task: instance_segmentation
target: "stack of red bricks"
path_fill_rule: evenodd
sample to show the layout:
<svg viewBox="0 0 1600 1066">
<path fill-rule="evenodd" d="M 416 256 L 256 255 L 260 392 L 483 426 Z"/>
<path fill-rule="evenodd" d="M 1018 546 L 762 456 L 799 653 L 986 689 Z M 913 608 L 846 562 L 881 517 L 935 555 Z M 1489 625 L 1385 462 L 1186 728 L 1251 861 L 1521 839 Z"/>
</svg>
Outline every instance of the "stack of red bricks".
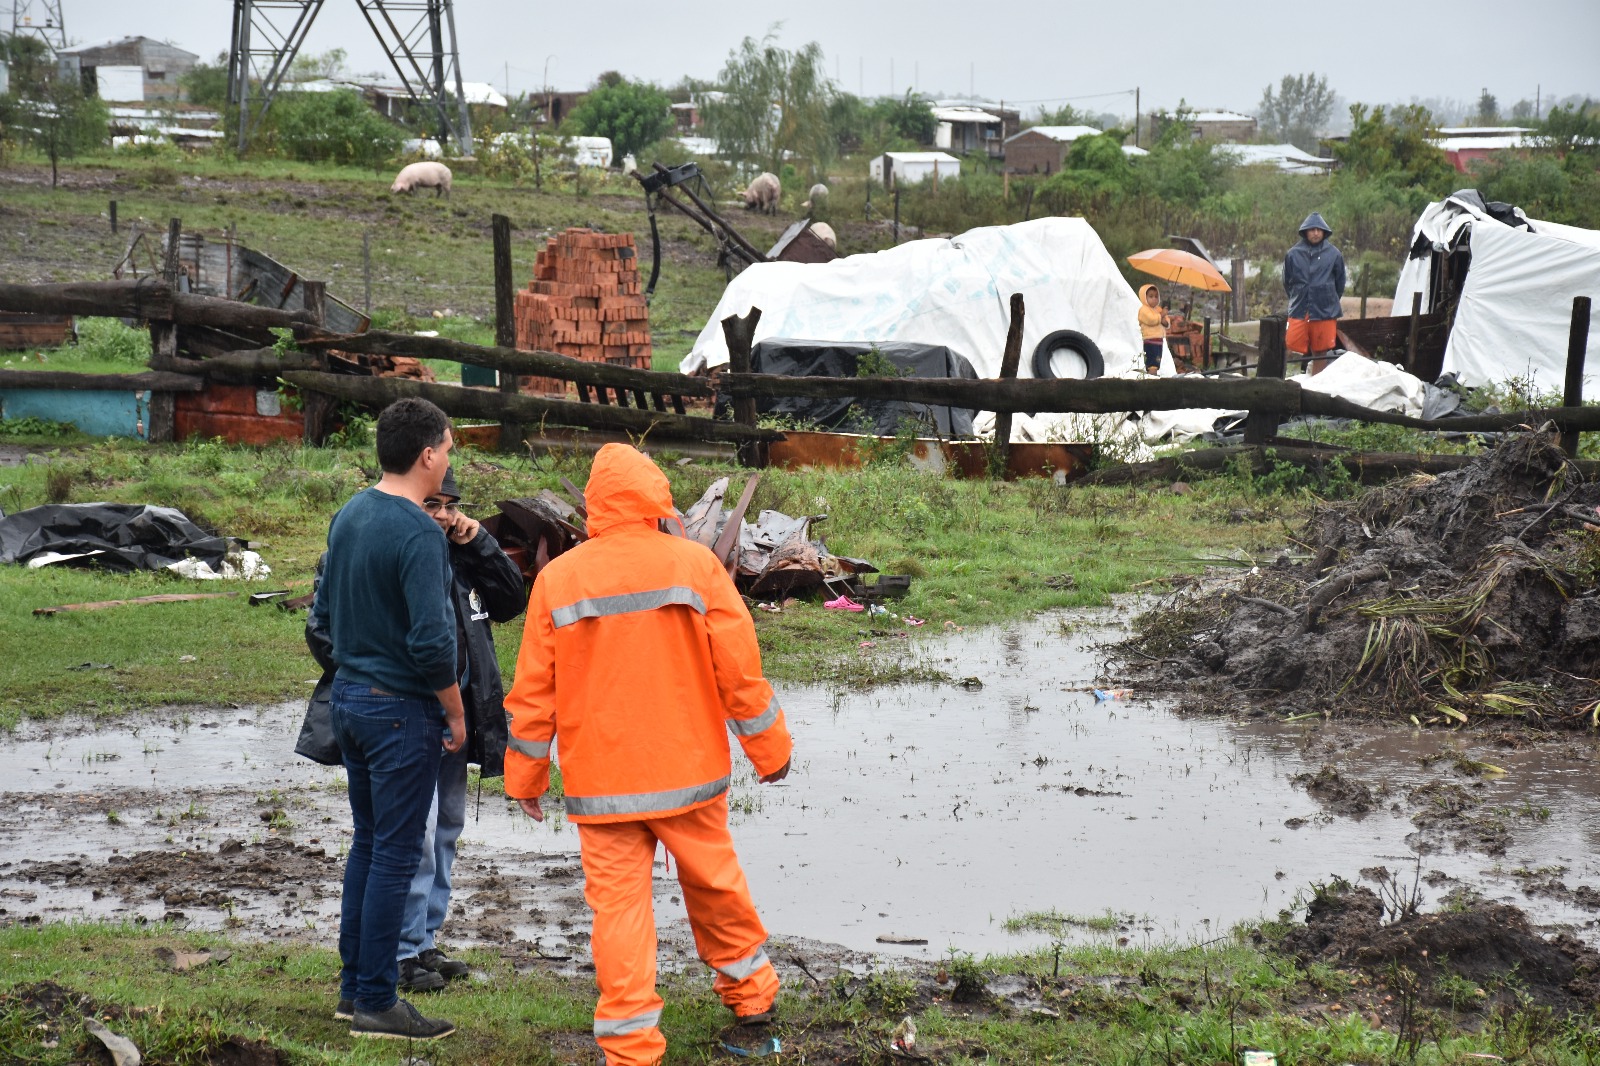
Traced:
<svg viewBox="0 0 1600 1066">
<path fill-rule="evenodd" d="M 517 293 L 515 311 L 517 348 L 528 350 L 541 350 L 585 360 L 649 370 L 651 363 L 651 340 L 646 302 L 641 290 L 634 238 L 631 234 L 605 234 L 574 227 L 550 239 L 536 258 L 534 278 L 526 290 Z M 554 379 L 524 378 L 523 391 L 563 392 L 567 384 Z"/>
</svg>

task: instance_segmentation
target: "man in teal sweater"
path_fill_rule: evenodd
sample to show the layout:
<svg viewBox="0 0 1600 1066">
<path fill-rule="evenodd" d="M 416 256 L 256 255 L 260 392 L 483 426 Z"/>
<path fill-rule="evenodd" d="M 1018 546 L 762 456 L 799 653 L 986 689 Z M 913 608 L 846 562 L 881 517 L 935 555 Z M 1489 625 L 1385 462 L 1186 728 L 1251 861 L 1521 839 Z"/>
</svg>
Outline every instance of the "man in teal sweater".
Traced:
<svg viewBox="0 0 1600 1066">
<path fill-rule="evenodd" d="M 442 751 L 459 751 L 466 737 L 459 682 L 451 571 L 445 534 L 423 509 L 423 502 L 440 491 L 453 441 L 447 418 L 438 407 L 422 399 L 402 399 L 381 412 L 376 431 L 381 480 L 348 501 L 330 523 L 324 569 L 313 608 L 313 623 L 329 636 L 336 669 L 332 692 L 332 725 L 346 767 L 354 833 L 346 863 L 339 942 L 343 966 L 336 1018 L 352 1020 L 352 1036 L 434 1040 L 455 1031 L 450 1021 L 425 1018 L 397 994 L 397 949 L 405 899 L 416 870 Z"/>
</svg>

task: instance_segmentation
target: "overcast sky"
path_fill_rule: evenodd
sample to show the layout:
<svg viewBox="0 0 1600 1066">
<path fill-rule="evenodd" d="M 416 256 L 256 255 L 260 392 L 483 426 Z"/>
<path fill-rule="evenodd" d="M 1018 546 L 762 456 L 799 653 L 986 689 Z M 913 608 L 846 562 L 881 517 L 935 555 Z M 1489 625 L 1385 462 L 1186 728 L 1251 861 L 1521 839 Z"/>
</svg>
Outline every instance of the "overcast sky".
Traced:
<svg viewBox="0 0 1600 1066">
<path fill-rule="evenodd" d="M 819 41 L 842 89 L 874 96 L 914 87 L 926 92 L 1022 102 L 1029 113 L 1040 103 L 1071 102 L 1082 109 L 1132 114 L 1132 88 L 1141 87 L 1144 109 L 1189 106 L 1254 111 L 1265 85 L 1293 72 L 1319 71 L 1345 99 L 1383 103 L 1433 97 L 1475 100 L 1486 86 L 1505 110 L 1542 88 L 1545 101 L 1576 93 L 1600 94 L 1600 0 L 1457 0 L 1445 6 L 1406 0 L 1347 0 L 1310 4 L 1287 0 L 1116 3 L 1063 0 L 921 0 L 915 3 L 826 0 L 773 4 L 719 0 L 551 3 L 534 0 L 461 0 L 454 6 L 464 77 L 524 93 L 549 84 L 558 89 L 584 88 L 606 69 L 668 85 L 685 75 L 712 79 L 743 36 L 763 36 L 777 22 L 784 47 Z M 60 0 L 71 43 L 95 43 L 132 34 L 168 40 L 209 60 L 228 48 L 232 4 L 220 0 Z M 304 50 L 347 49 L 353 72 L 384 70 L 384 55 L 354 0 L 327 0 Z"/>
</svg>

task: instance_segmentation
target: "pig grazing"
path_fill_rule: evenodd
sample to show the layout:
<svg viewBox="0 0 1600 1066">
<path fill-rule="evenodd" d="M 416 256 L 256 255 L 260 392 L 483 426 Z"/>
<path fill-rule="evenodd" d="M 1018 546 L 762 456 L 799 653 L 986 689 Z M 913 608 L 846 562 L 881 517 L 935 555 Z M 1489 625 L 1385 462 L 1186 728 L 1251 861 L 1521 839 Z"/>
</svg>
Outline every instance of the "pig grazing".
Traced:
<svg viewBox="0 0 1600 1066">
<path fill-rule="evenodd" d="M 443 163 L 432 161 L 410 163 L 400 171 L 391 187 L 391 193 L 413 192 L 418 189 L 431 187 L 436 189 L 436 197 L 449 194 L 452 182 L 452 172 Z"/>
<path fill-rule="evenodd" d="M 817 183 L 812 186 L 808 194 L 808 199 L 800 204 L 803 209 L 813 210 L 825 204 L 828 193 L 828 187 L 822 183 Z"/>
<path fill-rule="evenodd" d="M 835 232 L 831 226 L 824 222 L 813 222 L 810 227 L 811 232 L 826 243 L 831 248 L 837 249 L 837 238 Z"/>
<path fill-rule="evenodd" d="M 754 208 L 768 214 L 775 214 L 781 194 L 781 185 L 778 178 L 769 172 L 761 172 L 741 195 L 747 210 Z"/>
</svg>

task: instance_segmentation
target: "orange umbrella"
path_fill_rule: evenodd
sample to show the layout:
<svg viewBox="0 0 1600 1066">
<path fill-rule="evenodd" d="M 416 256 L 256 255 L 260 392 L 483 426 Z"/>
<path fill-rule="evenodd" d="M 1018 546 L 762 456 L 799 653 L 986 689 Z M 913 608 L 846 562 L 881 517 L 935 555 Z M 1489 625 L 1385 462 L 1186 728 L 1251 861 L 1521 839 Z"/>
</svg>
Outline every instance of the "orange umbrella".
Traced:
<svg viewBox="0 0 1600 1066">
<path fill-rule="evenodd" d="M 1128 263 L 1139 271 L 1169 281 L 1208 291 L 1231 292 L 1231 287 L 1214 266 L 1199 256 L 1176 249 L 1148 249 L 1128 257 Z"/>
</svg>

